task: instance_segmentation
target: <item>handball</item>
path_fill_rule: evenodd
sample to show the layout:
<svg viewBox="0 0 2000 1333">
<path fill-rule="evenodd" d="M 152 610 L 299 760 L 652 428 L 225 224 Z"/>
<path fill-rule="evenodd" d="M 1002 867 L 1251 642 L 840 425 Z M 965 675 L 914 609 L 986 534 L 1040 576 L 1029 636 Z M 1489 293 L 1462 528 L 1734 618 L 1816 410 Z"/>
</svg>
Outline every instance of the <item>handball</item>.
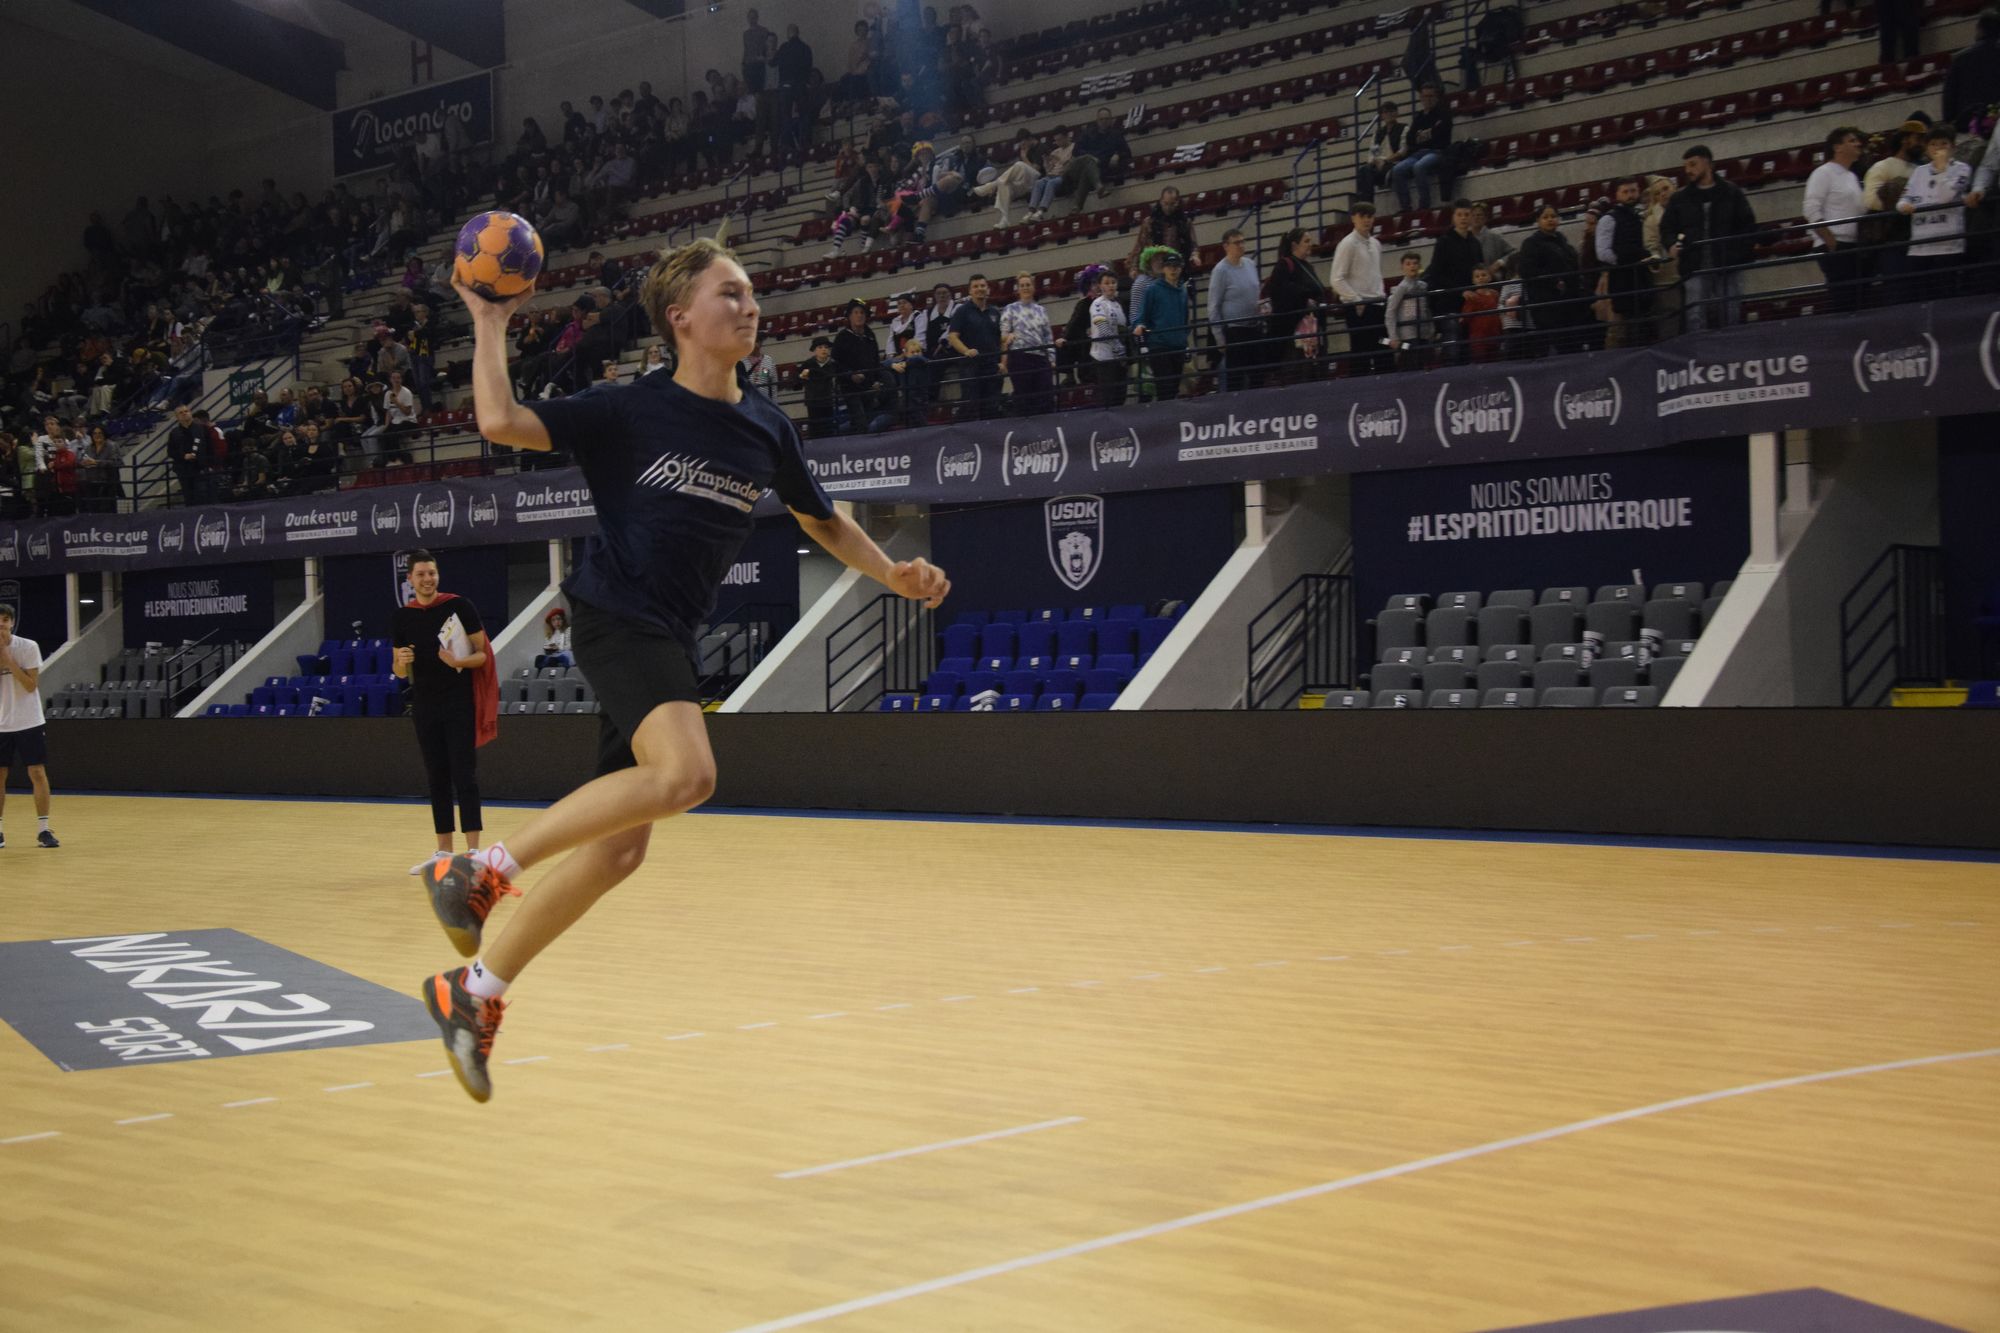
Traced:
<svg viewBox="0 0 2000 1333">
<path fill-rule="evenodd" d="M 529 221 L 513 213 L 495 210 L 480 213 L 465 223 L 457 237 L 454 270 L 457 280 L 487 300 L 502 301 L 516 297 L 533 286 L 544 261 L 543 243 Z"/>
</svg>

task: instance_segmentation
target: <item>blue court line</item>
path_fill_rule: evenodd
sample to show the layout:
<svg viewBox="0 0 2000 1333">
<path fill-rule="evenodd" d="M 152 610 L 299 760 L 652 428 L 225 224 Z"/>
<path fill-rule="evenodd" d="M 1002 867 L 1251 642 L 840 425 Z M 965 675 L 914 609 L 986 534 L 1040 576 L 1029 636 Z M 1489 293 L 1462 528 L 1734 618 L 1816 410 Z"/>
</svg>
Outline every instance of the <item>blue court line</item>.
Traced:
<svg viewBox="0 0 2000 1333">
<path fill-rule="evenodd" d="M 1388 826 L 1368 826 L 913 812 L 846 811 L 755 807 L 705 807 L 689 813 L 699 816 L 734 816 L 1123 829 L 1170 832 L 1199 832 L 1652 849 L 2000 864 L 2000 849 L 1690 837 L 1666 835 L 1633 835 Z M 104 791 L 90 790 L 62 794 L 196 800 L 398 805 L 428 807 L 428 797 L 395 797 L 267 795 Z M 483 806 L 499 809 L 544 809 L 553 802 L 484 799 Z"/>
</svg>

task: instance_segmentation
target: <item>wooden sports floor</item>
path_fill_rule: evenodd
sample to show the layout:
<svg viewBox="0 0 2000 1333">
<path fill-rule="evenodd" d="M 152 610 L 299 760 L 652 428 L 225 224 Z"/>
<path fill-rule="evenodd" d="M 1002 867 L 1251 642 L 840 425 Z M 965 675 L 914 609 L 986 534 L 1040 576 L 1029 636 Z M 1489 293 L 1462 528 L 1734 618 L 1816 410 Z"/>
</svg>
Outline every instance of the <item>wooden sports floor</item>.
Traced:
<svg viewBox="0 0 2000 1333">
<path fill-rule="evenodd" d="M 656 834 L 652 862 L 519 981 L 495 1054 L 495 1100 L 474 1106 L 448 1076 L 435 1040 L 65 1072 L 11 1030 L 0 1030 L 0 1325 L 11 1330 L 745 1330 L 1371 1330 L 1458 1333 L 1813 1286 L 1965 1330 L 2000 1331 L 2000 865 L 1616 846 L 717 814 L 685 817 Z M 58 797 L 59 852 L 34 850 L 28 801 L 12 797 L 0 859 L 0 939 L 21 941 L 230 928 L 403 993 L 454 959 L 406 868 L 429 844 L 427 812 L 414 805 Z"/>
</svg>

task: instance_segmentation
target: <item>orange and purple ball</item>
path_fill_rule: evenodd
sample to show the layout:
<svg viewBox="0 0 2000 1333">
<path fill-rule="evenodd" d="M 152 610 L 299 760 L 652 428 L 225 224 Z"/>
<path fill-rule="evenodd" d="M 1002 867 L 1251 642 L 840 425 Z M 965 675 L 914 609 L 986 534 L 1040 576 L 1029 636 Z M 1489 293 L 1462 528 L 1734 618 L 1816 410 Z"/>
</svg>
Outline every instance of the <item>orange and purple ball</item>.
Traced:
<svg viewBox="0 0 2000 1333">
<path fill-rule="evenodd" d="M 494 210 L 478 214 L 465 223 L 457 238 L 454 271 L 458 280 L 484 298 L 497 301 L 510 299 L 531 287 L 542 269 L 545 248 L 530 221 L 510 212 Z"/>
</svg>

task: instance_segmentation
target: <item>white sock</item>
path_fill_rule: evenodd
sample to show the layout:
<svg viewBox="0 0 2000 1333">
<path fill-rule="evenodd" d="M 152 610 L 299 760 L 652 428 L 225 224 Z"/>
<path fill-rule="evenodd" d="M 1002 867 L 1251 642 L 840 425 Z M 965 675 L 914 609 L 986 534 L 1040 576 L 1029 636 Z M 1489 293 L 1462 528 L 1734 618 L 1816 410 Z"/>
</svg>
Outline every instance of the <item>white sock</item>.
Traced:
<svg viewBox="0 0 2000 1333">
<path fill-rule="evenodd" d="M 50 827 L 50 816 L 38 816 L 38 827 L 41 832 L 48 832 Z"/>
<path fill-rule="evenodd" d="M 505 994 L 509 983 L 484 967 L 483 960 L 476 960 L 466 968 L 463 984 L 468 993 L 481 998 L 497 998 Z"/>
<path fill-rule="evenodd" d="M 470 855 L 497 871 L 505 878 L 511 881 L 521 872 L 522 866 L 505 850 L 504 843 L 496 842 L 487 848 Z"/>
</svg>

